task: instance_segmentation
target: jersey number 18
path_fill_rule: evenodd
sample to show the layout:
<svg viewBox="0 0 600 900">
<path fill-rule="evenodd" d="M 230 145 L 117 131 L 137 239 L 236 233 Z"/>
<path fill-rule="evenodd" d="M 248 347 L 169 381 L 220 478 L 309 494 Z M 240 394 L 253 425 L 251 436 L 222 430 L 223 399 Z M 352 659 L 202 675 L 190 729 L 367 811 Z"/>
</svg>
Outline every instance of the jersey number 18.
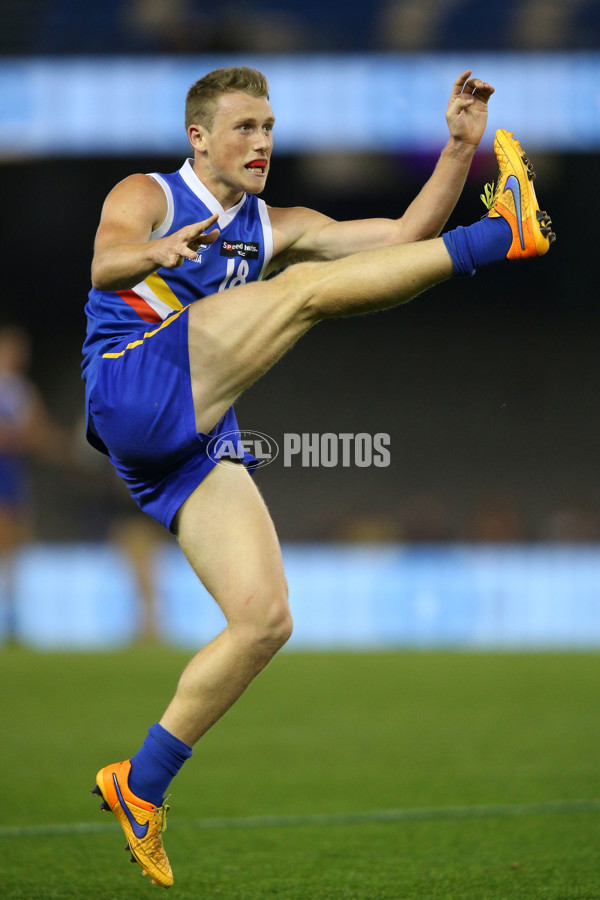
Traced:
<svg viewBox="0 0 600 900">
<path fill-rule="evenodd" d="M 235 266 L 236 260 L 232 258 L 227 260 L 227 268 L 225 277 L 221 283 L 218 290 L 220 292 L 233 287 L 245 284 L 249 273 L 249 265 L 247 260 L 243 259 L 240 260 L 237 272 L 235 272 Z"/>
</svg>

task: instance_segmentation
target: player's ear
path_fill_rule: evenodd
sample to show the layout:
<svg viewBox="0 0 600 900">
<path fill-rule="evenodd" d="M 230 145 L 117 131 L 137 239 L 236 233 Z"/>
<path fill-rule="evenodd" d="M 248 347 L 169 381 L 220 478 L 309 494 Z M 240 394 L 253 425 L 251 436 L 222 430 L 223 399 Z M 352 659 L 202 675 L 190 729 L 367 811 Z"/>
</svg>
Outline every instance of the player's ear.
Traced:
<svg viewBox="0 0 600 900">
<path fill-rule="evenodd" d="M 195 151 L 202 152 L 206 149 L 205 138 L 207 133 L 206 129 L 195 123 L 191 123 L 187 130 L 188 138 L 192 147 Z"/>
</svg>

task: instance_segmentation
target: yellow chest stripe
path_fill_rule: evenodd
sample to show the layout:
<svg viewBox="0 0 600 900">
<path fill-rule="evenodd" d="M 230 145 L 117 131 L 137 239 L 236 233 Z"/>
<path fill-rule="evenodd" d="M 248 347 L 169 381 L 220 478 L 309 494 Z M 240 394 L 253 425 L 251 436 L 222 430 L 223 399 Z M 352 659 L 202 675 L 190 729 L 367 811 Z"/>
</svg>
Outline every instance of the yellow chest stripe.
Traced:
<svg viewBox="0 0 600 900">
<path fill-rule="evenodd" d="M 152 273 L 145 279 L 145 283 L 156 296 L 169 307 L 175 310 L 181 310 L 183 305 L 166 282 L 156 273 Z"/>
</svg>

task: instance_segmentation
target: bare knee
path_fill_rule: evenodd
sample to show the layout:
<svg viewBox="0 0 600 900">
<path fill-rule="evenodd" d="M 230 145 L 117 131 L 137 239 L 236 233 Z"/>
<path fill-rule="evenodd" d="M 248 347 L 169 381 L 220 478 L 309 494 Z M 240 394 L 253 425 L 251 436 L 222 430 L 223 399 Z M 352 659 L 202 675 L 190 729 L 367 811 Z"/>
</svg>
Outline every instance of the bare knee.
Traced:
<svg viewBox="0 0 600 900">
<path fill-rule="evenodd" d="M 288 295 L 294 299 L 294 304 L 300 316 L 306 319 L 309 326 L 315 323 L 324 317 L 319 301 L 319 287 L 325 274 L 323 267 L 328 264 L 321 262 L 300 262 L 290 266 L 277 276 L 279 286 L 283 288 Z"/>
<path fill-rule="evenodd" d="M 260 626 L 258 634 L 259 643 L 264 646 L 267 651 L 273 651 L 273 654 L 283 647 L 291 636 L 293 628 L 293 623 L 291 614 L 287 600 L 287 589 L 285 595 L 285 601 L 282 596 L 280 601 L 276 602 L 268 609 L 264 619 Z"/>
<path fill-rule="evenodd" d="M 287 584 L 285 584 L 268 599 L 258 620 L 252 622 L 253 641 L 259 651 L 263 651 L 268 658 L 275 654 L 289 639 L 292 633 L 293 624 L 288 602 L 288 595 Z"/>
<path fill-rule="evenodd" d="M 283 583 L 275 588 L 251 594 L 242 607 L 242 611 L 229 625 L 238 637 L 260 664 L 265 665 L 289 639 L 292 633 L 293 625 L 291 613 L 289 608 L 287 584 Z"/>
</svg>

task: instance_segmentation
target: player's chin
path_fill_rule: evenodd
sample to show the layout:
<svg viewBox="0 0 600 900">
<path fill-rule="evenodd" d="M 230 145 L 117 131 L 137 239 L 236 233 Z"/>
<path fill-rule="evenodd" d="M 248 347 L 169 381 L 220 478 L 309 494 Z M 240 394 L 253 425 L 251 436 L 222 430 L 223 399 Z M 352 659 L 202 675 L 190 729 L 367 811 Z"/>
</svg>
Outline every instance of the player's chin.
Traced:
<svg viewBox="0 0 600 900">
<path fill-rule="evenodd" d="M 246 193 L 256 195 L 260 194 L 263 190 L 265 186 L 266 182 L 266 178 L 261 182 L 257 183 L 255 182 L 247 185 L 245 189 Z"/>
<path fill-rule="evenodd" d="M 248 175 L 245 179 L 245 189 L 247 193 L 258 194 L 262 192 L 265 187 L 268 175 L 268 170 L 266 170 L 261 174 L 249 170 Z"/>
</svg>

